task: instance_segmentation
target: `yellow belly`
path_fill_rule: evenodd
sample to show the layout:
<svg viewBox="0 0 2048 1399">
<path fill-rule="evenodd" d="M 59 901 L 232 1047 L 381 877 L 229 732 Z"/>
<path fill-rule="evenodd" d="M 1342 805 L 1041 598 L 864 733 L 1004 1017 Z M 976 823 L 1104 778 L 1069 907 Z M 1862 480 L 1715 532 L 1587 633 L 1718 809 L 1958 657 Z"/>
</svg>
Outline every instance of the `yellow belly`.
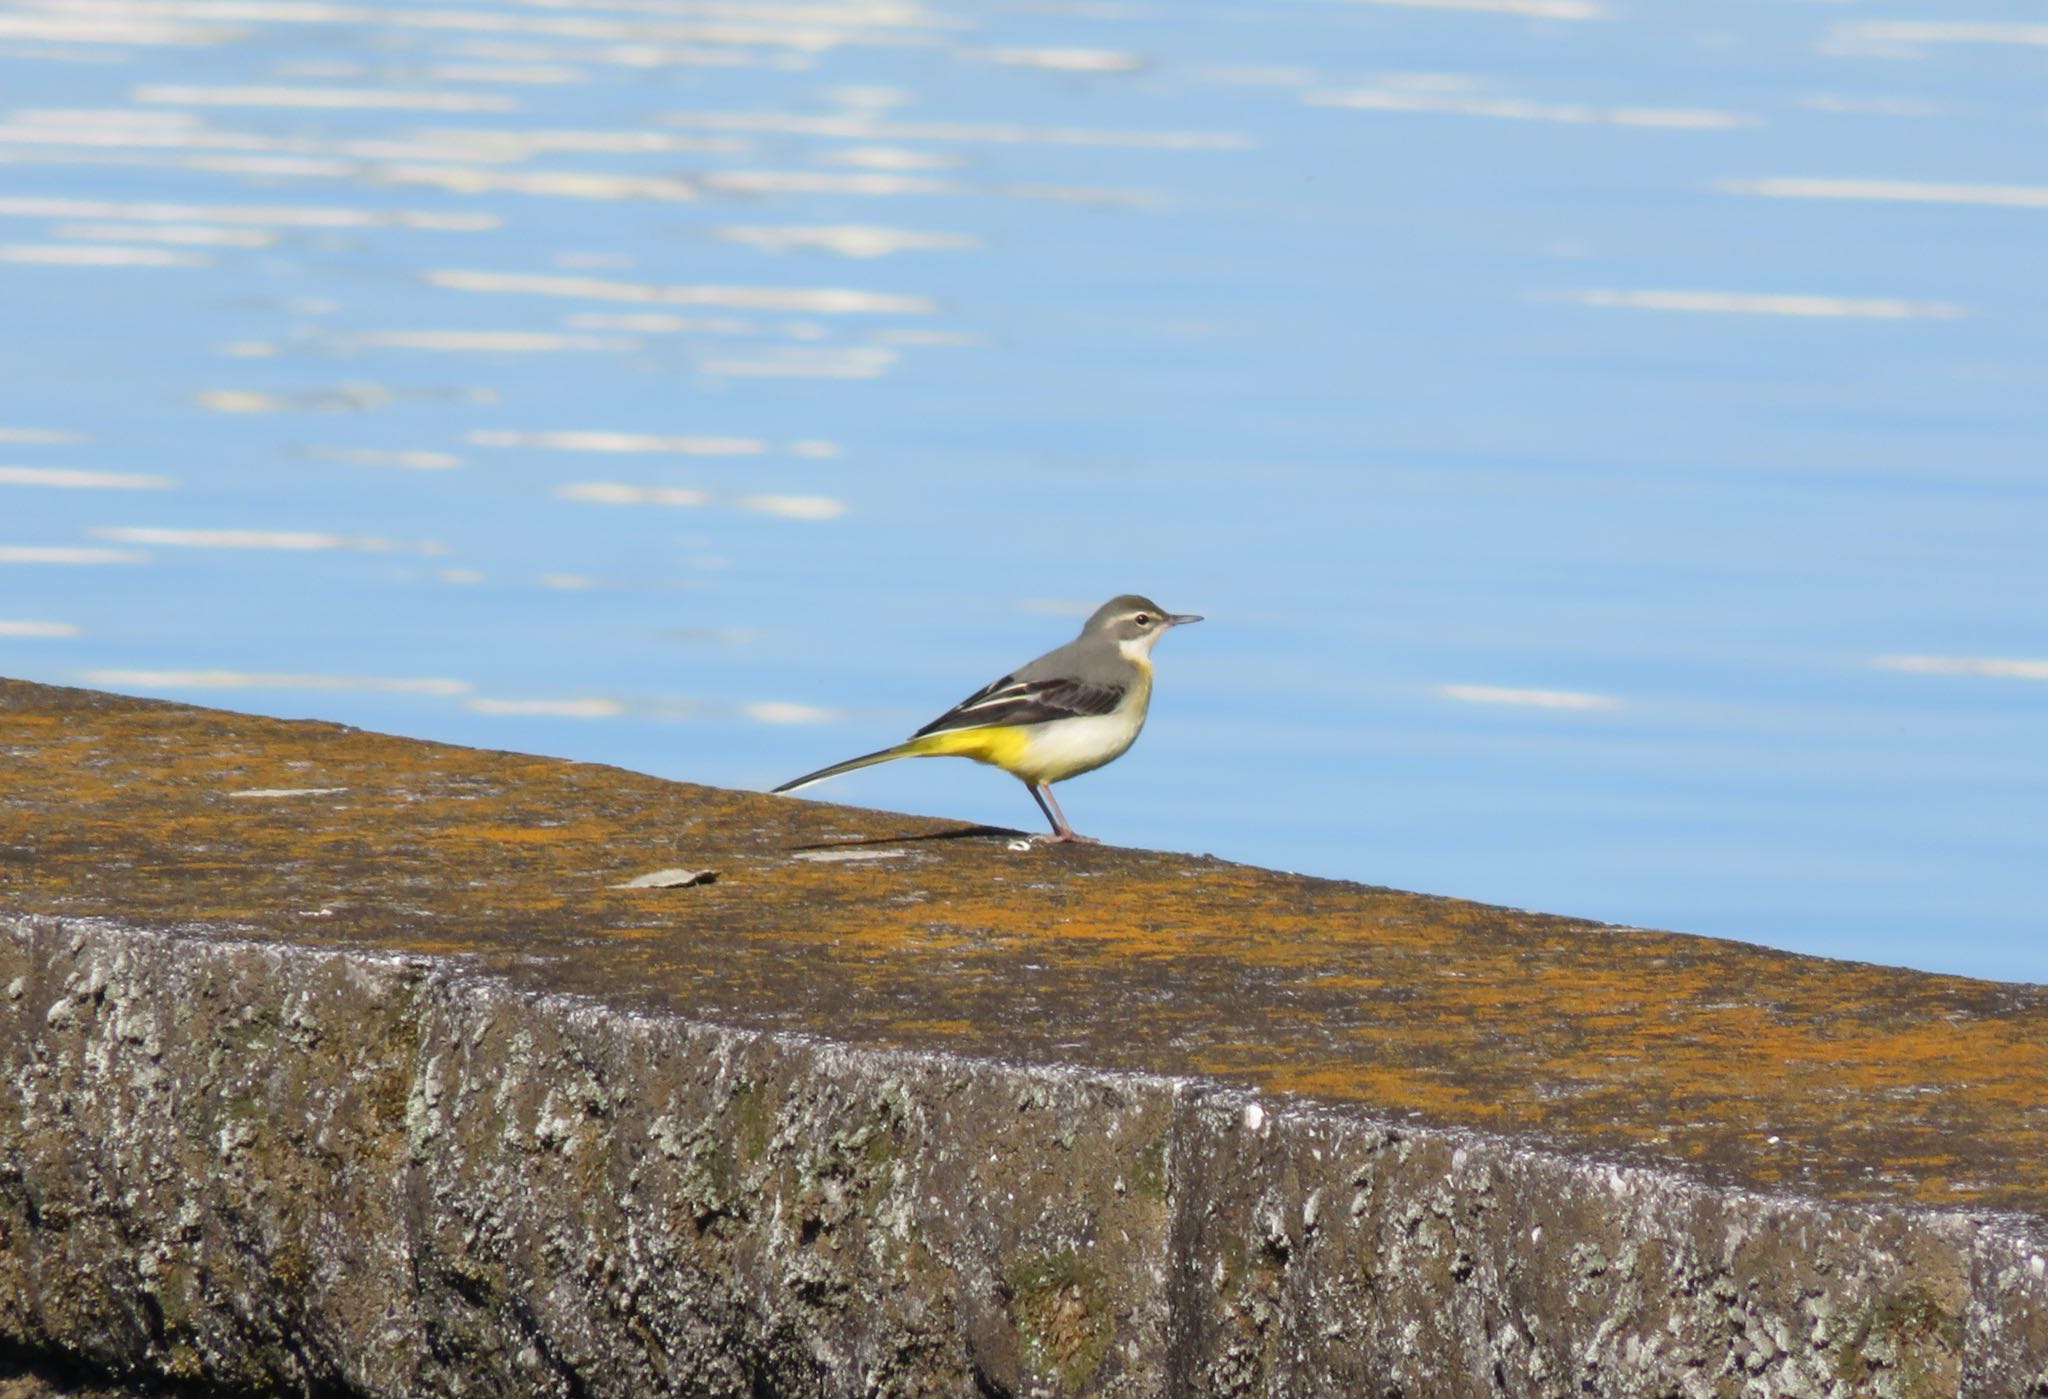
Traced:
<svg viewBox="0 0 2048 1399">
<path fill-rule="evenodd" d="M 1105 715 L 1068 719 L 1049 724 L 976 727 L 928 735 L 904 746 L 906 753 L 919 756 L 962 756 L 998 767 L 1030 783 L 1057 782 L 1094 769 L 1121 755 L 1133 742 L 1142 723 L 1142 709 L 1135 717 L 1126 711 Z"/>
<path fill-rule="evenodd" d="M 940 732 L 914 740 L 903 746 L 907 754 L 917 756 L 963 756 L 1012 771 L 1022 762 L 1030 744 L 1028 729 L 1022 726 L 989 726 Z"/>
</svg>

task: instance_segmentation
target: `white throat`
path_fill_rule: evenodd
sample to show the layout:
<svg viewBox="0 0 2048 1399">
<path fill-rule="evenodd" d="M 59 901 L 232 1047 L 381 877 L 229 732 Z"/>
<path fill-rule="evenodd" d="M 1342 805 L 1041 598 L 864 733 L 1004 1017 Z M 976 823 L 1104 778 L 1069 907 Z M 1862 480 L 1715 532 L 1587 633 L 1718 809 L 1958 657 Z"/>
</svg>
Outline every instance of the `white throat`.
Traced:
<svg viewBox="0 0 2048 1399">
<path fill-rule="evenodd" d="M 1118 645 L 1121 652 L 1126 658 L 1141 666 L 1149 668 L 1151 651 L 1165 628 L 1157 628 L 1142 636 L 1121 640 Z"/>
</svg>

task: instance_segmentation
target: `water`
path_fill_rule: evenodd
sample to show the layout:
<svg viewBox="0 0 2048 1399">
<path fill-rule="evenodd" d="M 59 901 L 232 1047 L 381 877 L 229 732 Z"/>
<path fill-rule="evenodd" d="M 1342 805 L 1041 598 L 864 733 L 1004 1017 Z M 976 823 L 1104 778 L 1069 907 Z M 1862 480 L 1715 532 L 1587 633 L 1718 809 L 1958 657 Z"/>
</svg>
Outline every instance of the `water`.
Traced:
<svg viewBox="0 0 2048 1399">
<path fill-rule="evenodd" d="M 1091 604 L 1126 589 L 1211 618 L 1162 644 L 1152 727 L 1126 759 L 1062 790 L 1076 825 L 1106 838 L 1836 955 L 2048 981 L 2048 623 L 2048 344 L 2048 26 L 2024 3 L 1872 12 L 1857 4 L 1493 0 L 1258 4 L 470 3 L 445 8 L 287 0 L 18 0 L 0 7 L 0 671 L 761 787 L 895 739 L 1000 671 L 1066 638 Z M 903 763 L 843 778 L 819 796 L 1032 828 L 1038 816 L 1016 783 L 965 763 Z"/>
</svg>

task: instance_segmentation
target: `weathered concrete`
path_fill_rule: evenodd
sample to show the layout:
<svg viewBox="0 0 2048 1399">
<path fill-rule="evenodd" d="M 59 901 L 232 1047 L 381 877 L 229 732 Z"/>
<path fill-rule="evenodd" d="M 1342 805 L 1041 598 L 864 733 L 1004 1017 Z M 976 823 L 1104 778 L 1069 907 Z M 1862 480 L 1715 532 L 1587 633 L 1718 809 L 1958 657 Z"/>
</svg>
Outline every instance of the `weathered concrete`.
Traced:
<svg viewBox="0 0 2048 1399">
<path fill-rule="evenodd" d="M 0 1073 L 0 1354 L 45 1375 L 310 1394 L 820 1395 L 2048 1396 L 2048 991 L 1845 964 L 1259 871 L 1204 859 L 1104 848 L 1009 849 L 1001 832 L 676 784 L 598 768 L 0 681 Z M 716 882 L 666 890 L 611 887 L 665 865 L 716 870 Z"/>
</svg>

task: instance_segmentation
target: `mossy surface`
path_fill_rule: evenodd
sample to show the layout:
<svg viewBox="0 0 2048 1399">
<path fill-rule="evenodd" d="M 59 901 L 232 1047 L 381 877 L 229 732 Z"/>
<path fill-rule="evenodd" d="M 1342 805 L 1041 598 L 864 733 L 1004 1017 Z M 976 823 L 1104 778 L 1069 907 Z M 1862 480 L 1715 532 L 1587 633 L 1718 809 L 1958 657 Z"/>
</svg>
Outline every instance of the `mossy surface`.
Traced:
<svg viewBox="0 0 2048 1399">
<path fill-rule="evenodd" d="M 1090 846 L 1008 848 L 1009 832 L 656 780 L 630 772 L 0 680 L 0 737 L 9 770 L 0 798 L 0 908 L 221 929 L 290 943 L 454 956 L 533 986 L 767 1029 L 796 1028 L 852 1042 L 1214 1079 L 1485 1130 L 1528 1131 L 1733 1182 L 1859 1200 L 2048 1209 L 2048 990 L 1796 956 L 1738 943 L 1601 925 L 1163 853 Z M 634 875 L 673 865 L 716 870 L 716 883 L 676 889 L 617 889 Z M 308 1030 L 251 1021 L 246 1051 Z"/>
<path fill-rule="evenodd" d="M 1021 1261 L 1009 1275 L 1010 1306 L 1034 1368 L 1052 1375 L 1069 1392 L 1085 1392 L 1115 1332 L 1103 1269 L 1081 1252 L 1067 1251 L 1054 1254 L 1036 1254 Z"/>
<path fill-rule="evenodd" d="M 1169 854 L 1096 847 L 1009 849 L 1008 833 L 660 781 L 627 772 L 0 681 L 0 1290 L 0 1347 L 203 1392 L 378 1395 L 1081 1396 L 1370 1394 L 1845 1399 L 2038 1394 L 2048 1367 L 2048 994 L 1322 881 Z M 672 865 L 718 872 L 709 886 L 619 889 L 633 875 Z"/>
</svg>

